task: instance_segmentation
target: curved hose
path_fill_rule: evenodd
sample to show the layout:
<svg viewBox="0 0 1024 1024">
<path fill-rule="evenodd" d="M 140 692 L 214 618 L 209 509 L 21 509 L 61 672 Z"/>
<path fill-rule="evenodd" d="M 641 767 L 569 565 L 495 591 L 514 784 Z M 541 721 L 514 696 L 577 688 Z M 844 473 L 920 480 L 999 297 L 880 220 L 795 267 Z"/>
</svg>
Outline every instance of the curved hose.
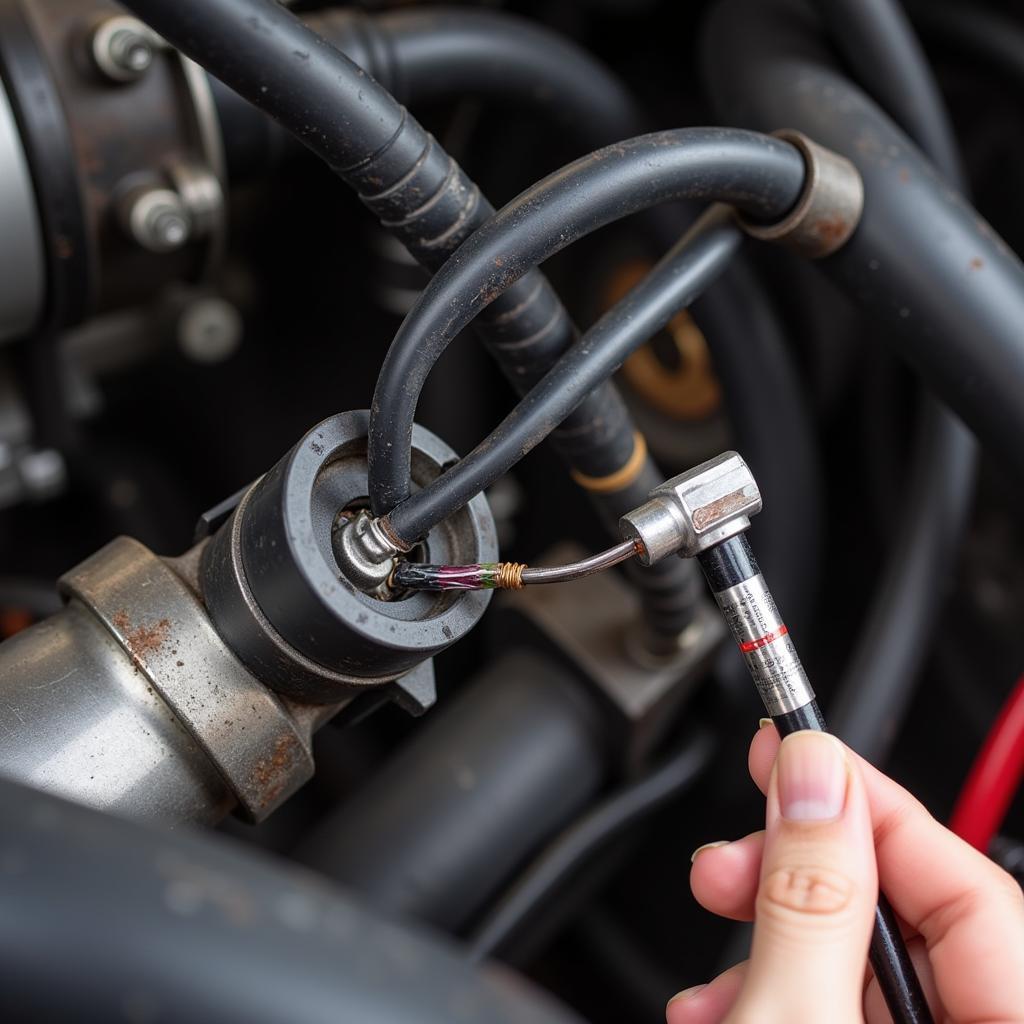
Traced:
<svg viewBox="0 0 1024 1024">
<path fill-rule="evenodd" d="M 1009 392 L 1024 385 L 1024 349 L 1016 325 L 1024 316 L 1024 270 L 993 232 L 944 184 L 906 138 L 853 85 L 831 70 L 831 58 L 821 45 L 820 30 L 806 5 L 782 0 L 725 0 L 709 22 L 707 74 L 718 102 L 739 122 L 762 126 L 793 125 L 850 157 L 864 176 L 867 201 L 859 229 L 845 248 L 820 266 L 885 322 L 897 328 L 892 337 L 922 373 L 996 447 L 1005 451 L 1023 407 Z M 879 757 L 908 695 L 942 597 L 943 564 L 961 528 L 973 470 L 973 445 L 957 421 L 930 402 L 921 415 L 934 421 L 923 434 L 912 485 L 895 521 L 900 531 L 857 652 L 842 686 L 844 700 L 832 716 L 851 743 L 869 756 Z M 972 274 L 972 260 L 980 261 L 989 276 Z M 730 29 L 739 22 L 749 30 L 740 37 Z M 865 725 L 854 723 L 847 709 L 854 709 Z"/>
<path fill-rule="evenodd" d="M 349 8 L 335 8 L 308 15 L 307 22 L 371 75 L 401 103 L 423 104 L 469 97 L 526 104 L 572 133 L 589 149 L 638 134 L 641 116 L 628 90 L 603 63 L 571 40 L 544 26 L 504 11 L 457 7 L 428 7 L 387 11 L 371 15 Z"/>
<path fill-rule="evenodd" d="M 382 368 L 374 395 L 369 435 L 370 497 L 375 512 L 382 515 L 409 496 L 409 465 L 411 433 L 417 399 L 430 369 L 456 334 L 487 306 L 539 263 L 599 227 L 660 203 L 685 198 L 722 201 L 734 204 L 753 216 L 769 220 L 783 216 L 796 200 L 803 185 L 804 165 L 794 146 L 749 132 L 704 128 L 682 129 L 643 136 L 595 152 L 545 178 L 503 208 L 461 248 L 459 255 L 436 274 L 396 334 Z"/>
<path fill-rule="evenodd" d="M 362 69 L 274 0 L 128 0 L 126 5 L 174 45 L 289 130 L 340 175 L 388 230 L 426 269 L 437 270 L 494 211 L 458 165 L 399 103 Z M 624 466 L 637 469 L 627 485 L 587 489 L 606 527 L 613 533 L 619 516 L 633 506 L 631 485 L 648 491 L 662 476 L 638 443 L 631 417 L 614 385 L 610 381 L 588 395 L 551 439 L 579 481 L 617 482 Z M 522 394 L 526 392 L 576 339 L 576 328 L 545 277 L 534 271 L 521 276 L 481 317 L 476 327 L 511 385 Z M 698 574 L 685 562 L 672 561 L 656 572 L 632 577 L 641 595 L 645 617 L 656 624 L 656 631 L 673 639 L 689 624 L 700 589 Z"/>
<path fill-rule="evenodd" d="M 391 531 L 403 540 L 424 536 L 432 527 L 455 512 L 511 468 L 562 422 L 590 391 L 611 377 L 631 353 L 659 331 L 678 311 L 688 305 L 718 276 L 744 240 L 729 208 L 718 207 L 700 221 L 648 275 L 594 325 L 519 402 L 495 430 L 458 463 L 425 488 L 414 493 L 387 515 Z"/>
<path fill-rule="evenodd" d="M 471 966 L 453 945 L 374 916 L 310 873 L 297 871 L 218 839 L 187 832 L 160 830 L 65 802 L 2 779 L 0 783 L 0 816 L 4 823 L 4 857 L 0 880 L 0 1015 L 7 1020 L 71 1020 L 89 1022 L 160 1020 L 261 1024 L 335 1024 L 339 1021 L 387 1021 L 391 1024 L 450 1024 L 456 1018 L 469 1024 L 510 1024 L 527 1020 L 543 1024 L 571 1024 L 579 1019 L 516 981 Z"/>
<path fill-rule="evenodd" d="M 910 700 L 946 595 L 946 565 L 960 544 L 972 497 L 977 457 L 974 444 L 955 417 L 925 391 L 918 411 L 905 496 L 908 507 L 898 524 L 879 587 L 853 654 L 829 706 L 833 729 L 869 759 L 883 760 L 892 746 Z M 864 86 L 916 142 L 951 183 L 967 194 L 966 180 L 956 140 L 942 97 L 923 52 L 899 0 L 816 0 L 818 8 L 835 41 Z"/>
</svg>

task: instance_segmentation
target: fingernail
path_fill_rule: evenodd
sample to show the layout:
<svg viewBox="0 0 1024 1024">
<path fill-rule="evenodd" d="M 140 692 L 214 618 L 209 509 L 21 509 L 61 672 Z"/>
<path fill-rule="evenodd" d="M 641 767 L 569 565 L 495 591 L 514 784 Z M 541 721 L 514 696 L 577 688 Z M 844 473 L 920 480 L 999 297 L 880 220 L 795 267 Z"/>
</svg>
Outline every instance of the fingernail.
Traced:
<svg viewBox="0 0 1024 1024">
<path fill-rule="evenodd" d="M 699 855 L 703 852 L 710 849 L 723 847 L 730 845 L 730 841 L 716 841 L 701 845 L 695 850 L 691 856 L 691 863 L 694 863 Z"/>
<path fill-rule="evenodd" d="M 783 818 L 794 821 L 825 821 L 837 818 L 843 811 L 847 787 L 847 764 L 844 750 L 839 741 L 825 733 L 810 731 L 801 731 L 786 737 L 782 743 L 776 763 L 779 806 Z"/>
<path fill-rule="evenodd" d="M 680 992 L 675 995 L 668 1001 L 669 1007 L 674 1003 L 692 998 L 708 987 L 706 983 L 691 987 Z"/>
<path fill-rule="evenodd" d="M 767 717 L 763 717 L 759 719 L 759 730 L 765 728 L 774 724 L 772 719 Z"/>
</svg>

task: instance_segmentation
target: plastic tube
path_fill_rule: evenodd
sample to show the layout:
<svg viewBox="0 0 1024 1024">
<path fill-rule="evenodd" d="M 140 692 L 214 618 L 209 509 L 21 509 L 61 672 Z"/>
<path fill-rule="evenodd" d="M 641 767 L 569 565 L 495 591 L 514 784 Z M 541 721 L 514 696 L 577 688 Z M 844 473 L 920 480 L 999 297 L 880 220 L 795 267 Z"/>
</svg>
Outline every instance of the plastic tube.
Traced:
<svg viewBox="0 0 1024 1024">
<path fill-rule="evenodd" d="M 703 218 L 630 293 L 612 308 L 573 346 L 475 449 L 426 488 L 415 492 L 387 515 L 392 533 L 407 540 L 425 535 L 431 527 L 454 513 L 518 462 L 568 416 L 590 391 L 612 376 L 630 354 L 660 330 L 680 310 L 692 302 L 723 269 L 742 243 L 743 234 L 734 222 L 731 209 L 719 207 Z"/>
<path fill-rule="evenodd" d="M 799 196 L 804 180 L 804 163 L 794 147 L 769 137 L 730 129 L 680 129 L 643 136 L 592 153 L 542 180 L 503 208 L 461 248 L 459 256 L 437 273 L 403 323 L 388 352 L 375 391 L 369 435 L 370 496 L 375 512 L 386 512 L 409 496 L 410 439 L 417 399 L 430 370 L 455 335 L 483 309 L 545 259 L 601 226 L 664 202 L 686 198 L 728 202 L 763 220 L 781 218 Z"/>
</svg>

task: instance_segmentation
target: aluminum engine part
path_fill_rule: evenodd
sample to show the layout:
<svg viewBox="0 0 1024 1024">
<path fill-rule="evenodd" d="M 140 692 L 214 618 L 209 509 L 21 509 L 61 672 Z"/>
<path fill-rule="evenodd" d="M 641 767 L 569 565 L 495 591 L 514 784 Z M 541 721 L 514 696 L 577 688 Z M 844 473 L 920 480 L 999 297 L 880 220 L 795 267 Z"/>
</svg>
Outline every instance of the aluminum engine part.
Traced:
<svg viewBox="0 0 1024 1024">
<path fill-rule="evenodd" d="M 215 823 L 237 804 L 242 817 L 261 821 L 314 773 L 309 741 L 313 730 L 341 706 L 320 709 L 298 708 L 281 700 L 251 675 L 215 631 L 197 594 L 194 577 L 200 549 L 178 559 L 163 560 L 136 541 L 119 537 L 63 577 L 58 585 L 68 604 L 62 611 L 0 645 L 0 773 L 45 791 L 129 817 L 165 822 Z"/>
<path fill-rule="evenodd" d="M 330 702 L 397 680 L 464 636 L 479 621 L 490 599 L 490 592 L 416 593 L 401 601 L 383 601 L 362 592 L 342 574 L 332 543 L 340 512 L 346 515 L 365 507 L 367 491 L 367 411 L 339 414 L 319 424 L 244 496 L 233 514 L 212 539 L 202 562 L 202 593 L 218 630 L 254 673 L 268 685 L 301 701 Z M 496 527 L 483 495 L 433 529 L 422 547 L 424 559 L 449 564 L 492 562 L 497 559 Z M 431 433 L 417 426 L 413 435 L 412 476 L 416 486 L 424 486 L 457 459 L 454 452 Z M 406 697 L 416 692 L 406 685 Z"/>
</svg>

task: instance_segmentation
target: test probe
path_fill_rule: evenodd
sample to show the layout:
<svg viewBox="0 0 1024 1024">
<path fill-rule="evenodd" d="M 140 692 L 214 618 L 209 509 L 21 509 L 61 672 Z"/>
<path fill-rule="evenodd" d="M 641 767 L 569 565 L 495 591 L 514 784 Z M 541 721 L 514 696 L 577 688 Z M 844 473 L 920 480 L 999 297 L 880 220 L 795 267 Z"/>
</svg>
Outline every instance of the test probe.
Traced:
<svg viewBox="0 0 1024 1024">
<path fill-rule="evenodd" d="M 547 569 L 534 569 L 512 562 L 464 566 L 420 565 L 399 561 L 388 579 L 395 589 L 516 589 L 529 584 L 567 581 L 597 572 L 634 556 L 647 566 L 673 554 L 698 560 L 767 710 L 781 737 L 803 729 L 826 731 L 826 724 L 788 629 L 761 573 L 746 536 L 751 517 L 763 508 L 759 487 L 746 463 L 736 452 L 727 452 L 661 484 L 650 492 L 647 503 L 621 517 L 622 543 L 581 563 Z M 896 915 L 880 892 L 868 957 L 895 1024 L 932 1024 L 933 1019 L 900 932 Z"/>
<path fill-rule="evenodd" d="M 802 729 L 826 730 L 826 724 L 790 634 L 759 569 L 746 535 L 751 517 L 762 509 L 761 495 L 751 471 L 739 455 L 729 451 L 660 485 L 652 491 L 647 502 L 621 519 L 620 526 L 625 537 L 639 543 L 638 557 L 646 566 L 674 553 L 698 560 L 768 712 L 781 737 Z M 884 895 L 880 892 L 868 957 L 895 1024 L 930 1024 L 933 1019 L 900 932 L 896 916 Z"/>
</svg>

